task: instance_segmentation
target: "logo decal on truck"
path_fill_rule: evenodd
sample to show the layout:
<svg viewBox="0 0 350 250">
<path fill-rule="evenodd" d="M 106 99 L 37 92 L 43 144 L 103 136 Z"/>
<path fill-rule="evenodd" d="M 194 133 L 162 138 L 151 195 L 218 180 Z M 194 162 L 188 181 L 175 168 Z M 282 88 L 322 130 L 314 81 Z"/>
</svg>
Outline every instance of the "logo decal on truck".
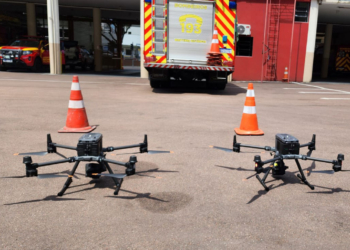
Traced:
<svg viewBox="0 0 350 250">
<path fill-rule="evenodd" d="M 182 33 L 193 33 L 199 34 L 202 32 L 201 27 L 201 26 L 203 22 L 202 18 L 196 15 L 192 14 L 186 14 L 181 16 L 180 17 L 179 19 L 182 30 L 181 28 Z M 194 24 L 191 22 L 195 21 L 196 23 Z"/>
</svg>

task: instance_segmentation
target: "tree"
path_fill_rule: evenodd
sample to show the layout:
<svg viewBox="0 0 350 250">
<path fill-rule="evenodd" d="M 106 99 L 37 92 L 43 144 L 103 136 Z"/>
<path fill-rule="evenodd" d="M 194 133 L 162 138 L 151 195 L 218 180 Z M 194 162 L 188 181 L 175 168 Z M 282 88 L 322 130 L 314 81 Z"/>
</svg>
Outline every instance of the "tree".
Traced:
<svg viewBox="0 0 350 250">
<path fill-rule="evenodd" d="M 117 48 L 117 54 L 119 58 L 121 55 L 123 37 L 128 31 L 132 25 L 131 24 L 125 25 L 119 23 L 115 20 L 110 20 L 110 22 L 106 22 L 104 23 L 105 27 L 103 29 L 101 33 L 104 38 L 109 42 L 109 50 L 114 51 L 114 48 Z"/>
</svg>

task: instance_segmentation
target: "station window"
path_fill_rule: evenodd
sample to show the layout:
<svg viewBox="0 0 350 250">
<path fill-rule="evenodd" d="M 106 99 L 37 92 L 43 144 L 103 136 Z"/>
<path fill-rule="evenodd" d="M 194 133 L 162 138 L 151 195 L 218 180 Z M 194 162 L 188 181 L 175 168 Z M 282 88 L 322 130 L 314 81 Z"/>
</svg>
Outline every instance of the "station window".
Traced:
<svg viewBox="0 0 350 250">
<path fill-rule="evenodd" d="M 239 36 L 239 41 L 237 42 L 236 55 L 239 56 L 252 56 L 253 44 L 253 37 L 245 36 Z"/>
<path fill-rule="evenodd" d="M 295 17 L 295 21 L 298 22 L 308 22 L 309 12 L 310 7 L 310 3 L 301 2 L 297 2 L 296 4 Z"/>
</svg>

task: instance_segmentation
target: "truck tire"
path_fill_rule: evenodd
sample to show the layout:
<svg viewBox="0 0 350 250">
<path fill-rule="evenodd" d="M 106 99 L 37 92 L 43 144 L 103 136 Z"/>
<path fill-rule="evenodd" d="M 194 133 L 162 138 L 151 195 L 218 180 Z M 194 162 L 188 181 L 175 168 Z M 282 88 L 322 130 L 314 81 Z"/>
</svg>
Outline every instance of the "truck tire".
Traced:
<svg viewBox="0 0 350 250">
<path fill-rule="evenodd" d="M 150 86 L 153 88 L 160 88 L 160 81 L 152 80 L 150 80 Z"/>
<path fill-rule="evenodd" d="M 7 70 L 4 66 L 0 66 L 0 71 L 6 71 Z"/>
<path fill-rule="evenodd" d="M 34 72 L 40 72 L 42 69 L 42 63 L 40 58 L 38 57 L 37 57 L 34 62 L 34 64 L 31 70 Z"/>
</svg>

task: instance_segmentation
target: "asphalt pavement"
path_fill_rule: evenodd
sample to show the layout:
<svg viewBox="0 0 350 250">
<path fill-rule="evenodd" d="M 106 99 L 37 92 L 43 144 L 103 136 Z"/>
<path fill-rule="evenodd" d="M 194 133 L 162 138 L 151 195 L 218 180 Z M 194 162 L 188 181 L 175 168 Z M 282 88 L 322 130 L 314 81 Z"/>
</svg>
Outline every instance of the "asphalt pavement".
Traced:
<svg viewBox="0 0 350 250">
<path fill-rule="evenodd" d="M 254 176 L 254 155 L 260 155 L 263 160 L 271 158 L 270 154 L 261 150 L 243 149 L 241 153 L 232 153 L 211 149 L 209 145 L 231 148 L 235 127 L 239 127 L 246 95 L 247 82 L 230 82 L 225 91 L 176 87 L 153 90 L 146 79 L 97 75 L 79 75 L 81 88 L 90 125 L 98 125 L 94 132 L 103 134 L 103 147 L 142 143 L 144 134 L 148 134 L 149 150 L 172 150 L 174 154 L 139 154 L 137 149 L 128 149 L 106 154 L 108 159 L 127 161 L 132 154 L 137 156 L 136 174 L 125 178 L 118 196 L 113 195 L 115 187 L 112 179 L 105 177 L 95 180 L 85 177 L 85 166 L 81 163 L 70 187 L 62 197 L 56 196 L 65 182 L 65 178 L 40 179 L 36 178 L 25 178 L 25 167 L 17 153 L 46 150 L 46 135 L 50 133 L 54 142 L 75 147 L 81 134 L 56 133 L 65 125 L 71 85 L 72 75 L 58 75 L 11 72 L 0 72 L 0 227 L 0 249 L 7 249 L 349 249 L 350 237 L 350 163 L 349 130 L 350 118 L 350 84 L 338 84 L 316 83 L 306 84 L 271 82 L 254 84 L 259 128 L 264 131 L 265 136 L 238 136 L 238 142 L 264 146 L 275 146 L 275 133 L 287 133 L 293 135 L 302 143 L 308 143 L 316 133 L 316 149 L 312 156 L 335 160 L 339 152 L 345 155 L 343 171 L 333 174 L 320 173 L 316 171 L 333 169 L 331 164 L 308 161 L 300 161 L 308 181 L 315 186 L 315 191 L 298 181 L 295 161 L 284 161 L 289 168 L 284 176 L 275 179 L 270 175 L 266 181 L 271 190 L 267 193 Z M 38 168 L 39 174 L 52 173 L 66 174 L 73 166 L 72 162 Z M 33 156 L 33 163 L 60 159 L 58 155 L 49 154 L 45 156 Z M 77 155 L 74 151 L 63 149 L 58 151 L 67 157 Z M 124 173 L 124 167 L 113 165 L 113 172 Z M 301 149 L 305 155 L 308 149 Z"/>
</svg>

